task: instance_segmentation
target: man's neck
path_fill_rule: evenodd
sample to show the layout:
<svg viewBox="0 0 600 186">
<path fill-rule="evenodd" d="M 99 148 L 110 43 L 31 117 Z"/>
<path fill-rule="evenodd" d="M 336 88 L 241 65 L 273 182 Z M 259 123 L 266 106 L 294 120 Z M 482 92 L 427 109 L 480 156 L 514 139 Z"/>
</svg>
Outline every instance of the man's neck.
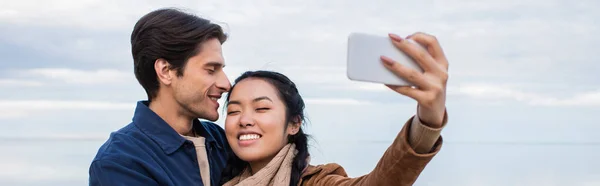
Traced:
<svg viewBox="0 0 600 186">
<path fill-rule="evenodd" d="M 180 106 L 174 101 L 172 100 L 162 98 L 158 96 L 151 101 L 150 100 L 149 108 L 164 120 L 168 124 L 178 133 L 185 136 L 194 136 L 192 132 L 192 118 L 189 117 L 182 114 Z"/>
</svg>

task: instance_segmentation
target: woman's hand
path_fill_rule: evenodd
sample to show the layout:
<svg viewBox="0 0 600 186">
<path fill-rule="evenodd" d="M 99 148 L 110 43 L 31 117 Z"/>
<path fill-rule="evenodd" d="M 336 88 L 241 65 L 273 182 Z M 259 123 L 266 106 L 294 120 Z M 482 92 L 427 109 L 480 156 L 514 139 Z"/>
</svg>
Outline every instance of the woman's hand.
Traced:
<svg viewBox="0 0 600 186">
<path fill-rule="evenodd" d="M 398 76 L 414 84 L 416 87 L 405 86 L 385 85 L 399 93 L 415 99 L 418 103 L 418 109 L 417 114 L 419 119 L 425 124 L 433 128 L 441 127 L 444 117 L 446 108 L 445 104 L 446 100 L 446 86 L 448 79 L 448 68 L 449 64 L 439 43 L 434 36 L 423 33 L 416 33 L 406 38 L 413 40 L 422 45 L 425 49 L 394 34 L 389 35 L 396 47 L 414 59 L 424 71 L 423 73 L 413 70 L 398 63 L 387 57 L 383 56 L 381 58 L 385 66 Z"/>
</svg>

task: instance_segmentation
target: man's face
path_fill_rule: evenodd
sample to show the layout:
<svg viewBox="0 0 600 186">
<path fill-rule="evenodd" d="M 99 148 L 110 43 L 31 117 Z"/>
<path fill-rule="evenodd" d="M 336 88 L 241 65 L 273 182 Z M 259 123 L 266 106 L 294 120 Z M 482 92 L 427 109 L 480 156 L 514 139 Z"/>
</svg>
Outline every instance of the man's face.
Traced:
<svg viewBox="0 0 600 186">
<path fill-rule="evenodd" d="M 218 39 L 210 39 L 201 44 L 201 49 L 199 53 L 189 59 L 184 69 L 183 76 L 174 79 L 172 83 L 173 87 L 173 94 L 175 101 L 182 107 L 181 113 L 196 118 L 200 118 L 212 121 L 216 121 L 219 117 L 218 110 L 219 106 L 218 99 L 220 99 L 223 93 L 229 91 L 231 85 L 226 75 L 223 70 L 224 64 L 224 60 L 222 54 L 221 44 Z"/>
</svg>

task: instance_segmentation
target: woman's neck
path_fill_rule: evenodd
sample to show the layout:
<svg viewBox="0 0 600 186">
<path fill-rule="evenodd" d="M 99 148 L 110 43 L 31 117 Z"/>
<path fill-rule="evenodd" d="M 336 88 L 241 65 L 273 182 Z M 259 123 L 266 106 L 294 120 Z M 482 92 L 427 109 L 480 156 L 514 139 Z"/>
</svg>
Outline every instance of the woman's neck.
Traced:
<svg viewBox="0 0 600 186">
<path fill-rule="evenodd" d="M 267 158 L 263 160 L 259 160 L 251 162 L 249 162 L 250 167 L 250 171 L 251 175 L 253 175 L 262 169 L 272 160 L 274 156 L 273 157 Z"/>
</svg>

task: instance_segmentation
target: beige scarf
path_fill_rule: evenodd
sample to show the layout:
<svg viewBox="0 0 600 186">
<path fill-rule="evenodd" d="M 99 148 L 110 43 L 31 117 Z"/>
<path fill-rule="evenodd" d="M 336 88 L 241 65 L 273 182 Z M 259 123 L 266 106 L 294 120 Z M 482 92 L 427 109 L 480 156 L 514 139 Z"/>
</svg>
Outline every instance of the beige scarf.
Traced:
<svg viewBox="0 0 600 186">
<path fill-rule="evenodd" d="M 257 172 L 252 176 L 248 167 L 242 173 L 231 180 L 224 184 L 224 186 L 289 186 L 291 177 L 291 172 L 293 160 L 298 152 L 295 148 L 295 144 L 291 143 L 283 147 L 277 155 L 263 168 Z"/>
</svg>

